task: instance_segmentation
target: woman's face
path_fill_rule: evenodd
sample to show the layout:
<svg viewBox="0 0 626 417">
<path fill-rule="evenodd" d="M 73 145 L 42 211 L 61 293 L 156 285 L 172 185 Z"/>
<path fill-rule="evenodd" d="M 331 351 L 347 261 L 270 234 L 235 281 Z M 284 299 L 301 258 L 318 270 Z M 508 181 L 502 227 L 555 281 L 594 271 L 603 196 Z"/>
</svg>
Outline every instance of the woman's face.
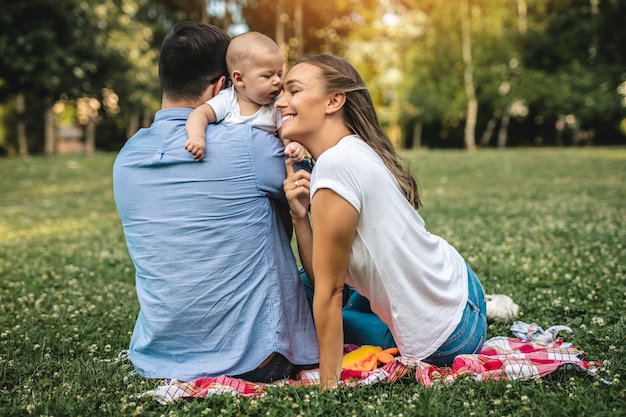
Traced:
<svg viewBox="0 0 626 417">
<path fill-rule="evenodd" d="M 274 105 L 281 111 L 282 118 L 281 136 L 301 143 L 309 149 L 316 133 L 321 133 L 330 94 L 326 93 L 321 69 L 314 65 L 305 63 L 301 63 L 293 67 L 286 76 L 283 88 L 283 93 Z"/>
</svg>

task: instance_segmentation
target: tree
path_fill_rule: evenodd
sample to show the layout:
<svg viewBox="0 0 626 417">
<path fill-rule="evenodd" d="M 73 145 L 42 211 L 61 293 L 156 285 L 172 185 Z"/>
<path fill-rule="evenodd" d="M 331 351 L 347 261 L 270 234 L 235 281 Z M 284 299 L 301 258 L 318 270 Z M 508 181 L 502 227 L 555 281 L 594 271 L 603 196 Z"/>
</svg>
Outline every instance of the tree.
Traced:
<svg viewBox="0 0 626 417">
<path fill-rule="evenodd" d="M 101 48 L 97 41 L 98 27 L 90 25 L 89 9 L 76 1 L 70 0 L 56 1 L 35 0 L 28 2 L 9 2 L 0 16 L 0 25 L 5 29 L 0 36 L 0 78 L 2 82 L 0 89 L 0 96 L 6 98 L 12 96 L 17 97 L 18 109 L 33 113 L 49 111 L 55 101 L 62 97 L 75 98 L 85 95 L 95 95 L 107 78 L 101 69 L 115 66 L 117 71 L 124 71 L 124 62 L 115 52 Z M 18 115 L 20 127 L 18 127 L 20 149 L 19 153 L 23 155 L 28 153 L 26 137 L 21 137 L 27 132 L 24 115 Z"/>
<path fill-rule="evenodd" d="M 499 121 L 503 127 L 508 117 L 508 107 L 517 100 L 512 96 L 510 86 L 512 82 L 511 65 L 514 67 L 516 50 L 513 43 L 518 26 L 516 22 L 517 6 L 508 0 L 444 2 L 422 0 L 418 2 L 402 2 L 420 8 L 426 17 L 424 36 L 410 46 L 406 53 L 408 62 L 406 72 L 412 75 L 404 87 L 407 92 L 407 110 L 403 116 L 404 124 L 427 128 L 425 135 L 414 132 L 406 141 L 424 136 L 431 146 L 473 148 L 477 130 L 484 128 L 482 143 L 488 140 Z"/>
<path fill-rule="evenodd" d="M 464 138 L 465 147 L 472 152 L 475 148 L 475 130 L 478 108 L 478 104 L 475 91 L 473 76 L 473 70 L 472 51 L 470 19 L 469 0 L 460 0 L 462 44 L 462 52 L 464 67 L 464 84 L 467 97 L 467 103 L 466 122 Z"/>
<path fill-rule="evenodd" d="M 45 112 L 47 124 L 54 123 L 53 104 L 61 102 L 55 109 L 76 109 L 79 123 L 85 126 L 88 150 L 95 148 L 96 124 L 106 119 L 114 129 L 121 125 L 128 126 L 126 135 L 132 134 L 140 124 L 139 120 L 142 114 L 151 114 L 158 106 L 160 92 L 157 75 L 158 48 L 163 37 L 176 20 L 186 19 L 205 9 L 203 0 L 188 2 L 165 1 L 158 4 L 148 0 L 104 0 L 95 5 L 77 0 L 34 0 L 29 2 L 11 2 L 0 15 L 0 24 L 4 29 L 0 34 L 0 99 L 6 100 L 15 97 L 18 111 L 22 109 L 27 115 L 40 114 L 31 124 L 39 126 Z M 19 154 L 28 154 L 25 131 L 33 132 L 32 128 L 27 129 L 26 122 L 32 118 L 18 116 Z M 54 126 L 47 125 L 44 150 L 49 153 L 54 151 Z"/>
<path fill-rule="evenodd" d="M 521 63 L 523 71 L 519 89 L 529 103 L 532 112 L 542 120 L 551 121 L 551 125 L 543 128 L 542 136 L 548 135 L 556 129 L 556 134 L 562 134 L 560 120 L 567 120 L 572 144 L 579 144 L 581 129 L 593 129 L 608 125 L 616 126 L 624 116 L 624 107 L 620 102 L 621 96 L 616 93 L 619 85 L 625 80 L 626 76 L 623 71 L 626 54 L 617 46 L 625 37 L 622 19 L 617 17 L 626 10 L 623 2 L 590 0 L 560 0 L 547 3 L 529 0 L 528 33 L 521 41 Z"/>
<path fill-rule="evenodd" d="M 340 0 L 332 2 L 312 2 L 300 0 L 288 1 L 256 0 L 254 1 L 240 1 L 242 9 L 242 14 L 250 29 L 264 33 L 275 38 L 286 54 L 289 64 L 292 64 L 300 55 L 318 52 L 324 52 L 340 54 L 345 50 L 345 40 L 355 28 L 362 24 L 372 9 L 377 9 L 378 0 Z"/>
<path fill-rule="evenodd" d="M 392 143 L 397 147 L 402 147 L 402 130 L 401 119 L 403 110 L 408 107 L 401 105 L 407 101 L 403 87 L 412 74 L 407 69 L 407 52 L 414 43 L 424 35 L 425 14 L 419 10 L 408 10 L 403 7 L 390 5 L 386 5 L 374 10 L 369 10 L 363 14 L 363 22 L 351 34 L 349 39 L 346 43 L 345 57 L 357 68 L 367 86 L 377 110 L 380 122 L 385 129 Z"/>
<path fill-rule="evenodd" d="M 427 132 L 416 131 L 412 134 L 413 138 L 423 136 L 428 144 L 432 146 L 438 143 L 444 146 L 462 146 L 462 142 L 451 143 L 452 133 L 457 130 L 463 118 L 467 105 L 463 81 L 463 61 L 461 43 L 461 23 L 457 2 L 441 2 L 433 1 L 402 1 L 406 8 L 419 8 L 423 14 L 423 34 L 404 50 L 405 64 L 404 73 L 412 75 L 406 78 L 403 88 L 408 106 L 404 106 L 405 110 L 402 117 L 406 124 L 427 128 Z"/>
</svg>

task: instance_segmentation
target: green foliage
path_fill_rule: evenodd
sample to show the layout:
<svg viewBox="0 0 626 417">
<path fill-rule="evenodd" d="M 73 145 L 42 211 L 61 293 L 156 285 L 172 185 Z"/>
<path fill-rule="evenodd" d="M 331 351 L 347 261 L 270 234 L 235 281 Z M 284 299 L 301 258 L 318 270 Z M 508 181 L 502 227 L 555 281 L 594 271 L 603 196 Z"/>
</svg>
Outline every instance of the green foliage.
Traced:
<svg viewBox="0 0 626 417">
<path fill-rule="evenodd" d="M 376 12 L 380 2 L 375 0 L 344 0 L 331 2 L 327 1 L 316 2 L 301 0 L 289 1 L 258 0 L 254 1 L 236 1 L 242 9 L 242 14 L 250 30 L 262 32 L 273 38 L 277 32 L 278 25 L 282 25 L 288 45 L 287 55 L 290 63 L 295 62 L 297 46 L 300 45 L 303 54 L 326 52 L 341 55 L 345 48 L 345 38 L 353 32 L 368 27 L 370 20 L 369 15 Z M 296 16 L 296 3 L 302 7 L 302 15 L 299 21 Z M 364 36 L 372 31 L 363 30 L 359 33 Z M 302 35 L 302 39 L 297 38 L 298 30 Z"/>
<path fill-rule="evenodd" d="M 0 23 L 0 102 L 10 102 L 18 92 L 26 96 L 28 132 L 31 150 L 43 150 L 43 112 L 59 99 L 71 106 L 80 97 L 97 98 L 101 104 L 98 145 L 107 148 L 126 138 L 125 128 L 135 125 L 140 115 L 146 119 L 159 107 L 160 97 L 157 75 L 157 60 L 160 43 L 174 22 L 187 19 L 206 21 L 227 29 L 233 23 L 245 22 L 249 28 L 275 37 L 283 30 L 288 64 L 292 65 L 299 53 L 328 52 L 348 57 L 363 75 L 375 101 L 382 122 L 388 131 L 424 122 L 424 143 L 437 147 L 460 143 L 467 104 L 463 81 L 459 0 L 445 2 L 434 0 L 365 0 L 313 1 L 227 0 L 223 1 L 145 0 L 33 0 L 3 2 Z M 626 2 L 619 0 L 471 0 L 470 5 L 474 81 L 479 105 L 477 138 L 494 114 L 516 113 L 509 108 L 518 105 L 528 111 L 513 115 L 516 129 L 511 124 L 511 144 L 530 144 L 535 136 L 550 144 L 555 143 L 554 121 L 570 114 L 576 118 L 578 128 L 595 131 L 597 144 L 624 143 L 626 104 L 626 83 L 625 25 Z M 104 105 L 112 95 L 119 100 L 115 106 Z M 527 15 L 519 14 L 519 4 L 527 5 Z M 296 4 L 302 5 L 302 18 L 296 17 Z M 384 19 L 391 15 L 398 20 L 395 26 Z M 15 135 L 13 124 L 5 123 L 11 136 Z M 516 130 L 526 139 L 515 142 Z"/>
<path fill-rule="evenodd" d="M 588 0 L 562 0 L 546 3 L 543 13 L 530 13 L 530 32 L 523 40 L 523 47 L 522 51 L 526 64 L 538 67 L 549 73 L 557 69 L 565 63 L 574 61 L 583 62 L 587 61 L 589 57 L 592 36 L 595 28 L 591 26 L 592 18 Z"/>
<path fill-rule="evenodd" d="M 562 114 L 573 114 L 583 120 L 609 121 L 614 120 L 624 113 L 620 95 L 616 94 L 617 85 L 626 78 L 622 68 L 616 69 L 609 62 L 616 57 L 614 52 L 606 56 L 607 48 L 613 49 L 612 43 L 608 41 L 605 30 L 602 26 L 602 21 L 612 21 L 610 14 L 617 11 L 606 8 L 605 2 L 599 2 L 600 8 L 594 9 L 587 0 L 564 0 L 546 4 L 545 14 L 531 16 L 531 29 L 526 37 L 522 38 L 520 51 L 523 69 L 520 74 L 525 77 L 519 85 L 517 93 L 535 107 L 536 112 L 546 117 Z M 620 35 L 618 30 L 611 35 Z M 535 84 L 539 87 L 533 88 L 530 84 Z M 545 94 L 546 89 L 553 94 Z M 622 63 L 626 56 L 621 56 Z"/>
<path fill-rule="evenodd" d="M 77 94 L 70 77 L 65 76 L 81 69 L 84 75 L 93 73 L 87 63 L 99 59 L 96 48 L 93 48 L 93 34 L 80 24 L 85 18 L 75 3 L 68 1 L 54 2 L 43 0 L 35 0 L 31 2 L 10 2 L 4 5 L 0 23 L 4 29 L 0 38 L 0 77 L 6 81 L 2 86 L 11 93 L 28 92 L 34 95 L 43 95 L 43 99 L 62 93 Z"/>
<path fill-rule="evenodd" d="M 618 94 L 618 86 L 626 81 L 624 48 L 617 48 L 617 42 L 625 36 L 624 31 L 618 24 L 626 6 L 621 2 L 611 1 L 565 0 L 546 2 L 539 0 L 501 1 L 471 1 L 471 31 L 474 80 L 480 107 L 478 128 L 484 127 L 493 113 L 508 114 L 527 132 L 524 138 L 541 129 L 541 136 L 551 144 L 559 133 L 553 127 L 554 120 L 569 115 L 576 121 L 576 128 L 593 129 L 598 132 L 596 141 L 612 144 L 625 138 L 618 127 L 626 115 L 623 94 Z M 467 102 L 463 88 L 463 64 L 461 60 L 460 26 L 458 20 L 458 2 L 444 2 L 426 1 L 412 6 L 420 8 L 428 15 L 424 36 L 406 49 L 404 72 L 412 75 L 403 86 L 409 103 L 403 115 L 404 121 L 419 117 L 427 124 L 440 124 L 445 132 L 464 122 Z M 437 146 L 439 138 L 430 136 L 427 141 Z M 520 12 L 519 4 L 527 5 L 527 13 Z"/>
<path fill-rule="evenodd" d="M 153 114 L 160 102 L 160 90 L 157 77 L 157 61 L 160 42 L 173 22 L 166 15 L 178 16 L 162 4 L 144 0 L 105 0 L 95 3 L 76 0 L 35 0 L 27 2 L 11 2 L 4 7 L 0 19 L 3 30 L 0 34 L 0 100 L 9 100 L 16 94 L 24 94 L 26 98 L 27 112 L 35 121 L 26 119 L 37 128 L 29 127 L 30 132 L 41 130 L 42 113 L 59 99 L 71 106 L 77 99 L 85 97 L 98 99 L 100 115 L 122 125 L 128 124 L 127 118 L 144 109 Z M 126 112 L 121 116 L 120 105 Z"/>
<path fill-rule="evenodd" d="M 0 159 L 0 299 L 0 415 L 71 416 L 110 415 L 116 416 L 289 415 L 430 416 L 619 415 L 626 407 L 623 378 L 626 373 L 624 300 L 626 296 L 626 209 L 623 185 L 626 180 L 626 148 L 588 148 L 485 151 L 468 154 L 458 151 L 413 151 L 403 153 L 420 179 L 425 205 L 422 212 L 429 230 L 449 240 L 469 262 L 480 277 L 487 293 L 508 293 L 521 306 L 521 320 L 547 327 L 557 324 L 569 325 L 574 332 L 560 335 L 588 353 L 587 360 L 599 360 L 607 370 L 600 375 L 614 383 L 610 385 L 569 372 L 556 374 L 543 380 L 481 383 L 465 379 L 453 385 L 423 388 L 408 377 L 395 384 L 323 392 L 316 388 L 276 387 L 264 397 L 253 399 L 215 395 L 209 399 L 161 406 L 151 399 L 135 397 L 158 383 L 132 374 L 128 362 L 115 362 L 118 353 L 127 347 L 138 309 L 134 286 L 134 270 L 128 255 L 112 195 L 111 172 L 114 155 L 101 153 L 88 157 L 50 157 Z M 491 324 L 487 337 L 509 335 L 510 321 Z"/>
</svg>

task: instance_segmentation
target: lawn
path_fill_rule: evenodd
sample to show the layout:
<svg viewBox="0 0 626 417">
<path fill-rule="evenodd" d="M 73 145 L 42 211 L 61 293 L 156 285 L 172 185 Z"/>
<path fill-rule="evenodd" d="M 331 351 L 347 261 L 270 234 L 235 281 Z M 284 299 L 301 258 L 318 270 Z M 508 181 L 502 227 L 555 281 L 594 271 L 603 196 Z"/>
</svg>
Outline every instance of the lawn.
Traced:
<svg viewBox="0 0 626 417">
<path fill-rule="evenodd" d="M 448 239 L 471 264 L 488 293 L 508 293 L 521 307 L 521 320 L 547 327 L 563 323 L 574 330 L 560 335 L 589 354 L 586 359 L 600 361 L 606 369 L 601 375 L 613 384 L 570 372 L 556 373 L 542 380 L 503 382 L 477 382 L 465 379 L 453 385 L 424 388 L 408 378 L 399 383 L 322 392 L 316 388 L 271 388 L 265 397 L 254 399 L 218 395 L 205 400 L 162 405 L 149 398 L 138 400 L 136 394 L 154 388 L 157 382 L 132 375 L 129 363 L 114 361 L 120 351 L 127 348 L 138 307 L 134 291 L 133 266 L 128 257 L 112 194 L 110 173 L 115 154 L 102 153 L 91 156 L 42 157 L 0 159 L 0 416 L 40 416 L 143 415 L 147 416 L 206 415 L 407 416 L 624 415 L 626 404 L 624 377 L 626 373 L 626 148 L 544 149 L 485 150 L 469 154 L 461 151 L 410 151 L 403 153 L 420 180 L 424 203 L 422 215 L 431 231 Z M 490 325 L 487 337 L 510 336 L 510 321 Z"/>
</svg>

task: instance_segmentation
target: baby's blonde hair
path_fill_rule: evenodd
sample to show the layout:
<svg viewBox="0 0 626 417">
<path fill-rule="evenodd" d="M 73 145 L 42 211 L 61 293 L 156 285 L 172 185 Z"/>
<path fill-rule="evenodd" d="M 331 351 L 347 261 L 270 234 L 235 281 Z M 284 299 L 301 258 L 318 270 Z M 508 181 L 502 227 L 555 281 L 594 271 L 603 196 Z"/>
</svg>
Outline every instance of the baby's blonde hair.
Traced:
<svg viewBox="0 0 626 417">
<path fill-rule="evenodd" d="M 279 47 L 270 37 L 258 32 L 247 32 L 233 38 L 230 43 L 226 55 L 226 62 L 228 69 L 230 75 L 235 70 L 243 70 L 257 54 L 268 54 L 276 52 L 282 53 Z"/>
</svg>

